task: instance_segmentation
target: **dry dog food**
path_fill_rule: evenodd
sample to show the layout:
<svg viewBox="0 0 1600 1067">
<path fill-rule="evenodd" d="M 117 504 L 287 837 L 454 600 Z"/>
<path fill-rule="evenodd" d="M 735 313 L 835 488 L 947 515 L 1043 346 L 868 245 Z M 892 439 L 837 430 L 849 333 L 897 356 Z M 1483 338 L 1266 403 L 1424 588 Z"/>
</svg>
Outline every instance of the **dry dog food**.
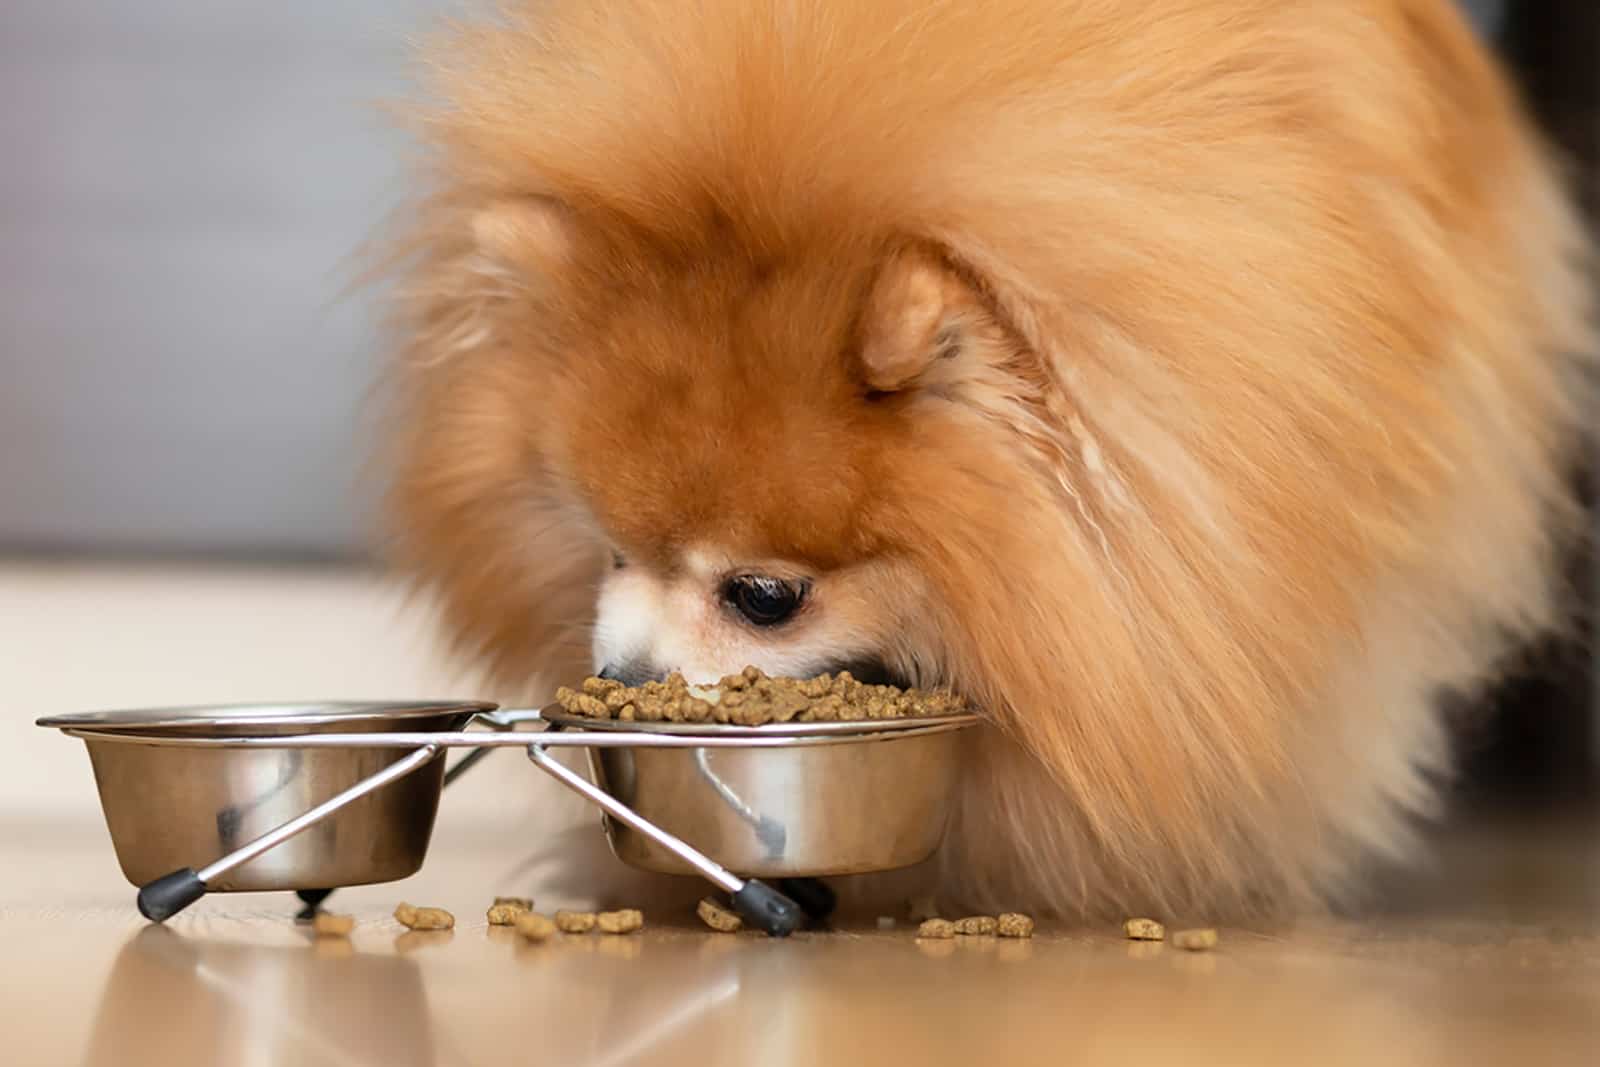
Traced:
<svg viewBox="0 0 1600 1067">
<path fill-rule="evenodd" d="M 1178 948 L 1189 951 L 1204 951 L 1215 947 L 1218 942 L 1218 932 L 1212 928 L 1200 928 L 1173 932 L 1171 943 Z"/>
<path fill-rule="evenodd" d="M 355 917 L 348 915 L 337 915 L 325 912 L 318 912 L 313 919 L 313 932 L 320 937 L 348 937 L 355 925 Z"/>
<path fill-rule="evenodd" d="M 1034 929 L 1034 922 L 1031 917 L 1018 913 L 1003 913 L 996 919 L 996 932 L 1000 937 L 1017 938 L 1028 938 L 1032 936 Z"/>
<path fill-rule="evenodd" d="M 1125 937 L 1131 940 L 1150 941 L 1162 941 L 1165 937 L 1165 929 L 1162 923 L 1148 918 L 1129 918 L 1124 922 L 1123 927 Z"/>
<path fill-rule="evenodd" d="M 525 911 L 531 911 L 535 908 L 533 899 L 528 897 L 496 896 L 493 902 L 493 906 L 513 906 Z"/>
<path fill-rule="evenodd" d="M 740 930 L 743 924 L 742 918 L 736 912 L 721 905 L 709 896 L 700 900 L 696 907 L 697 916 L 711 929 L 720 932 L 731 933 Z"/>
<path fill-rule="evenodd" d="M 531 910 L 518 911 L 513 923 L 517 932 L 528 940 L 537 942 L 544 941 L 556 932 L 557 926 L 552 920 L 543 915 Z"/>
<path fill-rule="evenodd" d="M 614 911 L 602 912 L 596 917 L 596 923 L 600 931 L 609 934 L 624 934 L 636 931 L 643 926 L 643 915 L 639 909 L 622 909 Z"/>
<path fill-rule="evenodd" d="M 996 918 L 992 916 L 972 916 L 956 920 L 954 924 L 954 932 L 959 935 L 992 935 L 996 933 L 998 923 Z"/>
<path fill-rule="evenodd" d="M 930 918 L 921 922 L 918 928 L 918 934 L 919 938 L 940 939 L 952 939 L 956 933 L 956 924 L 949 920 L 938 918 Z"/>
<path fill-rule="evenodd" d="M 505 926 L 514 925 L 517 916 L 532 910 L 531 903 L 525 904 L 520 901 L 503 901 L 497 898 L 496 902 L 487 909 L 487 922 L 492 925 Z"/>
<path fill-rule="evenodd" d="M 577 689 L 560 687 L 555 699 L 568 713 L 589 717 L 627 721 L 709 722 L 749 726 L 780 722 L 846 721 L 965 713 L 966 702 L 947 690 L 922 691 L 862 683 L 846 672 L 822 675 L 809 679 L 773 678 L 752 667 L 726 677 L 714 686 L 692 686 L 676 671 L 661 682 L 652 681 L 633 688 L 611 680 L 591 677 Z"/>
<path fill-rule="evenodd" d="M 394 916 L 401 924 L 413 930 L 452 930 L 456 922 L 454 916 L 444 909 L 433 907 L 417 907 L 403 901 L 395 909 Z"/>
<path fill-rule="evenodd" d="M 558 910 L 553 917 L 556 928 L 563 932 L 576 934 L 587 933 L 595 928 L 597 920 L 596 914 L 591 912 L 578 912 L 563 910 Z"/>
</svg>

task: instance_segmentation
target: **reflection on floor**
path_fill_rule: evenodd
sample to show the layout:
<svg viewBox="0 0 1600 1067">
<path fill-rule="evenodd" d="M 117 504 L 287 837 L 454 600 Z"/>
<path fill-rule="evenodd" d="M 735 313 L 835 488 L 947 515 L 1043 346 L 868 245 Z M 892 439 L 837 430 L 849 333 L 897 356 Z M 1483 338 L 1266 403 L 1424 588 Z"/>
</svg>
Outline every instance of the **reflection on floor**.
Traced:
<svg viewBox="0 0 1600 1067">
<path fill-rule="evenodd" d="M 506 1060 L 564 1064 L 905 1063 L 1534 1064 L 1593 1062 L 1600 1024 L 1600 821 L 1570 816 L 1480 828 L 1448 839 L 1435 871 L 1410 880 L 1377 915 L 1227 931 L 1217 952 L 1199 955 L 1122 940 L 1114 930 L 1043 929 L 1031 943 L 980 939 L 918 943 L 907 926 L 807 933 L 786 942 L 706 933 L 685 916 L 652 915 L 646 932 L 622 939 L 588 935 L 532 946 L 481 919 L 489 896 L 518 889 L 503 838 L 458 831 L 438 841 L 424 872 L 403 884 L 342 890 L 333 905 L 362 920 L 351 942 L 316 942 L 290 920 L 293 901 L 279 894 L 208 898 L 164 929 L 141 924 L 101 831 L 16 823 L 0 827 L 0 923 L 9 1041 L 25 1064 L 478 1064 Z M 401 897 L 452 908 L 462 921 L 450 934 L 408 934 L 385 916 Z"/>
</svg>

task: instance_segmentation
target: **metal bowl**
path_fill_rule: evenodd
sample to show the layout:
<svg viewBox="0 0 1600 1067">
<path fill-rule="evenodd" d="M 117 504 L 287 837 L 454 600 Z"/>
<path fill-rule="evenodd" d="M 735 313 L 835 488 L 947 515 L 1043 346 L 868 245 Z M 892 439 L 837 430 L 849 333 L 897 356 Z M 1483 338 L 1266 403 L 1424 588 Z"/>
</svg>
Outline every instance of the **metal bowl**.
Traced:
<svg viewBox="0 0 1600 1067">
<path fill-rule="evenodd" d="M 595 783 L 638 815 L 742 875 L 763 878 L 836 876 L 914 866 L 934 854 L 943 837 L 959 773 L 959 732 L 977 721 L 970 716 L 835 723 L 798 723 L 753 727 L 607 721 L 546 712 L 545 719 L 563 730 L 717 739 L 717 747 L 592 746 L 588 755 Z M 630 866 L 663 873 L 694 874 L 694 868 L 654 837 L 607 815 L 603 820 L 613 854 Z"/>
<path fill-rule="evenodd" d="M 433 732 L 459 730 L 478 712 L 494 709 L 492 704 L 460 702 L 372 702 L 202 707 L 69 715 L 39 720 L 39 725 L 72 731 L 87 744 L 109 833 L 123 873 L 134 885 L 144 885 L 179 868 L 199 868 L 409 755 L 403 747 L 210 747 L 177 743 L 189 738 L 235 739 L 347 733 Z M 429 765 L 363 798 L 208 884 L 210 891 L 304 890 L 384 882 L 415 874 L 425 858 L 441 791 L 444 759 L 434 759 Z"/>
</svg>

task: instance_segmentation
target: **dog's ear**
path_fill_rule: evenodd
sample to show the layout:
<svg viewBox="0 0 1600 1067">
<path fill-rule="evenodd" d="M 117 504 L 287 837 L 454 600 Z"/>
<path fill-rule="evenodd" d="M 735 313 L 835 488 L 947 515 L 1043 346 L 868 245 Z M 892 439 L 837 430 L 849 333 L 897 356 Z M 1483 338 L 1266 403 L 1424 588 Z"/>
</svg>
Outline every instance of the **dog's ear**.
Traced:
<svg viewBox="0 0 1600 1067">
<path fill-rule="evenodd" d="M 992 333 L 995 325 L 973 285 L 931 250 L 915 247 L 897 251 L 882 265 L 868 297 L 862 322 L 860 357 L 867 386 L 877 392 L 896 392 L 914 386 L 938 363 L 959 358 L 967 342 Z"/>
<path fill-rule="evenodd" d="M 532 195 L 498 200 L 479 210 L 472 218 L 472 237 L 479 252 L 493 263 L 506 268 L 551 268 L 561 264 L 571 257 L 576 236 L 574 216 L 566 205 L 550 197 Z"/>
</svg>

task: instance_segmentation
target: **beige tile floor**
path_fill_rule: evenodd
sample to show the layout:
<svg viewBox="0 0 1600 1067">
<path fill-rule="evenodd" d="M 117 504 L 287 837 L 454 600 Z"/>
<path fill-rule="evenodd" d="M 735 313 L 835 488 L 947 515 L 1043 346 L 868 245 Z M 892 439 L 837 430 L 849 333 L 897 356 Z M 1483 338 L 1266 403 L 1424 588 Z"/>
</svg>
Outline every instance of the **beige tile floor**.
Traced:
<svg viewBox="0 0 1600 1067">
<path fill-rule="evenodd" d="M 506 791 L 527 769 L 501 756 L 451 790 L 424 871 L 401 884 L 343 890 L 333 904 L 361 919 L 350 945 L 315 944 L 293 923 L 286 895 L 212 896 L 162 929 L 140 922 L 100 824 L 87 763 L 76 743 L 27 725 L 36 714 L 111 704 L 464 690 L 442 665 L 419 616 L 401 609 L 393 591 L 368 578 L 324 573 L 52 568 L 0 565 L 0 671 L 12 693 L 0 735 L 0 999 L 6 1018 L 0 1061 L 9 1064 L 799 1064 L 910 1063 L 1129 1064 L 1585 1064 L 1600 1061 L 1600 821 L 1585 813 L 1474 826 L 1440 837 L 1440 859 L 1365 918 L 1224 930 L 1220 949 L 1204 956 L 1124 942 L 1110 929 L 1045 929 L 1029 943 L 982 939 L 920 945 L 905 926 L 803 934 L 787 942 L 700 932 L 686 915 L 651 914 L 646 932 L 627 938 L 579 937 L 531 947 L 481 922 L 488 895 L 538 887 L 516 804 Z M 401 897 L 451 907 L 462 920 L 451 935 L 408 935 L 385 916 Z"/>
</svg>

